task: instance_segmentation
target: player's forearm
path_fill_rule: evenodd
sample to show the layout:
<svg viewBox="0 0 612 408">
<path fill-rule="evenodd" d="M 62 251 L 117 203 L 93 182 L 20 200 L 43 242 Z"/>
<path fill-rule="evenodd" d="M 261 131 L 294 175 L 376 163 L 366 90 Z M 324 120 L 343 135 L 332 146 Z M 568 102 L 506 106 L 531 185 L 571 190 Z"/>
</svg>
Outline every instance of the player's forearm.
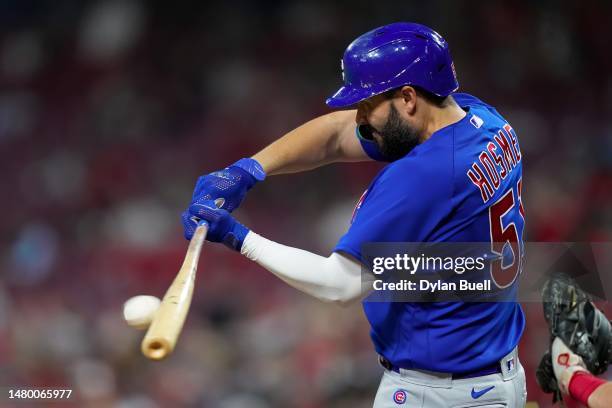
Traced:
<svg viewBox="0 0 612 408">
<path fill-rule="evenodd" d="M 608 407 L 612 397 L 612 383 L 607 382 L 602 379 L 596 377 L 586 370 L 582 370 L 574 373 L 569 380 L 568 391 L 572 398 L 590 408 Z M 564 373 L 560 379 L 563 392 L 563 384 L 564 378 L 568 376 Z"/>
<path fill-rule="evenodd" d="M 280 244 L 262 237 L 252 232 L 249 232 L 242 246 L 241 253 L 268 270 L 292 286 L 310 295 L 325 301 L 345 303 L 360 297 L 362 293 L 361 276 L 361 267 L 357 262 L 336 253 L 327 258 L 299 249 Z"/>
<path fill-rule="evenodd" d="M 606 383 L 595 389 L 593 393 L 589 396 L 588 401 L 588 407 L 591 408 L 609 407 L 610 401 L 612 401 L 612 383 Z"/>
<path fill-rule="evenodd" d="M 253 156 L 262 166 L 268 175 L 298 172 L 308 170 L 334 162 L 349 161 L 359 161 L 368 160 L 367 155 L 363 152 L 355 135 L 355 111 L 337 111 L 332 113 L 318 117 L 302 125 L 286 134 Z"/>
</svg>

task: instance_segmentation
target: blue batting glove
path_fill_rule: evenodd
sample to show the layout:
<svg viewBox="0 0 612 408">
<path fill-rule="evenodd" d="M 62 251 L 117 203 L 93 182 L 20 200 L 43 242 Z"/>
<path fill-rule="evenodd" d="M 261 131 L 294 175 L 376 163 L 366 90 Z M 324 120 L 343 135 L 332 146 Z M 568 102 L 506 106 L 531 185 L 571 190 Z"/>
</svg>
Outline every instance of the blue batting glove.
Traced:
<svg viewBox="0 0 612 408">
<path fill-rule="evenodd" d="M 245 238 L 249 231 L 249 229 L 240 223 L 226 210 L 217 207 L 213 201 L 207 200 L 202 200 L 191 205 L 189 209 L 182 214 L 182 218 L 185 238 L 189 240 L 192 238 L 199 221 L 204 220 L 209 224 L 208 232 L 206 238 L 207 241 L 222 243 L 232 249 L 240 251 Z"/>
<path fill-rule="evenodd" d="M 198 178 L 192 197 L 192 203 L 204 200 L 212 200 L 216 202 L 219 207 L 230 212 L 239 207 L 247 192 L 259 181 L 263 181 L 266 176 L 265 172 L 260 164 L 255 160 L 251 158 L 243 158 L 224 169 Z"/>
</svg>

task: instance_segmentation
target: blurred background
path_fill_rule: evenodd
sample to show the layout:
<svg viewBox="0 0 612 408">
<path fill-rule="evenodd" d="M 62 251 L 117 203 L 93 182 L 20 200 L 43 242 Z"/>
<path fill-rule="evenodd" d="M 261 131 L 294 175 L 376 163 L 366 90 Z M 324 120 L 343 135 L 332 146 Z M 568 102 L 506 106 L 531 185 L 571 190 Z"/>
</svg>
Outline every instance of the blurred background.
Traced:
<svg viewBox="0 0 612 408">
<path fill-rule="evenodd" d="M 143 293 L 161 297 L 179 268 L 187 246 L 178 215 L 188 203 L 197 177 L 251 154 L 303 122 L 328 111 L 323 101 L 340 86 L 340 56 L 351 39 L 375 27 L 395 21 L 416 21 L 432 26 L 450 42 L 462 91 L 474 94 L 498 108 L 518 131 L 524 156 L 524 199 L 529 241 L 612 241 L 612 52 L 612 7 L 610 1 L 336 1 L 242 1 L 222 2 L 6 0 L 0 2 L 0 300 L 0 386 L 5 388 L 38 387 L 73 388 L 73 399 L 53 406 L 177 407 L 370 407 L 382 372 L 369 341 L 368 327 L 359 305 L 344 308 L 320 303 L 283 284 L 266 271 L 220 246 L 205 246 L 193 305 L 176 353 L 168 360 L 157 364 L 144 359 L 138 348 L 143 334 L 124 324 L 120 310 L 125 299 Z M 252 190 L 237 217 L 265 237 L 327 255 L 347 227 L 353 205 L 381 165 L 369 163 L 335 165 L 302 174 L 272 177 Z M 550 396 L 540 393 L 533 373 L 548 340 L 540 304 L 525 305 L 529 323 L 519 351 L 527 373 L 529 399 L 550 407 Z M 3 394 L 0 406 L 12 406 Z"/>
</svg>

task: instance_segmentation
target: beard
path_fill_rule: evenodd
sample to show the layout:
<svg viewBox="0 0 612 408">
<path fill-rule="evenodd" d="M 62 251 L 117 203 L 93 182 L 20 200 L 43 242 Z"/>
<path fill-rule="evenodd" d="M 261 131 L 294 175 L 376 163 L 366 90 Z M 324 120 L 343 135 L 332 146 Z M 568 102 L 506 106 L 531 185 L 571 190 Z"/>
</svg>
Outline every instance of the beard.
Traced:
<svg viewBox="0 0 612 408">
<path fill-rule="evenodd" d="M 421 143 L 417 130 L 402 120 L 396 108 L 391 103 L 389 116 L 386 123 L 379 132 L 382 139 L 382 143 L 377 142 L 379 146 L 379 150 L 386 159 L 393 161 L 400 159 L 406 155 Z"/>
</svg>

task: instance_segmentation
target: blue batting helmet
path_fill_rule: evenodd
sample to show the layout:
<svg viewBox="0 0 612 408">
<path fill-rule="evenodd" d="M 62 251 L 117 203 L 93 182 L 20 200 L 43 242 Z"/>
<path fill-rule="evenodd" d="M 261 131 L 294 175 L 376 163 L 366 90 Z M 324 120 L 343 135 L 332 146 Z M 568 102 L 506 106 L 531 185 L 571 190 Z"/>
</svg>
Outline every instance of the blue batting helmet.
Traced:
<svg viewBox="0 0 612 408">
<path fill-rule="evenodd" d="M 357 38 L 349 45 L 344 53 L 341 64 L 342 65 L 344 85 L 325 102 L 329 107 L 344 107 L 355 104 L 367 98 L 404 85 L 416 86 L 438 96 L 445 97 L 457 90 L 459 86 L 447 43 L 438 33 L 426 26 L 414 23 L 393 23 L 370 31 Z"/>
</svg>

